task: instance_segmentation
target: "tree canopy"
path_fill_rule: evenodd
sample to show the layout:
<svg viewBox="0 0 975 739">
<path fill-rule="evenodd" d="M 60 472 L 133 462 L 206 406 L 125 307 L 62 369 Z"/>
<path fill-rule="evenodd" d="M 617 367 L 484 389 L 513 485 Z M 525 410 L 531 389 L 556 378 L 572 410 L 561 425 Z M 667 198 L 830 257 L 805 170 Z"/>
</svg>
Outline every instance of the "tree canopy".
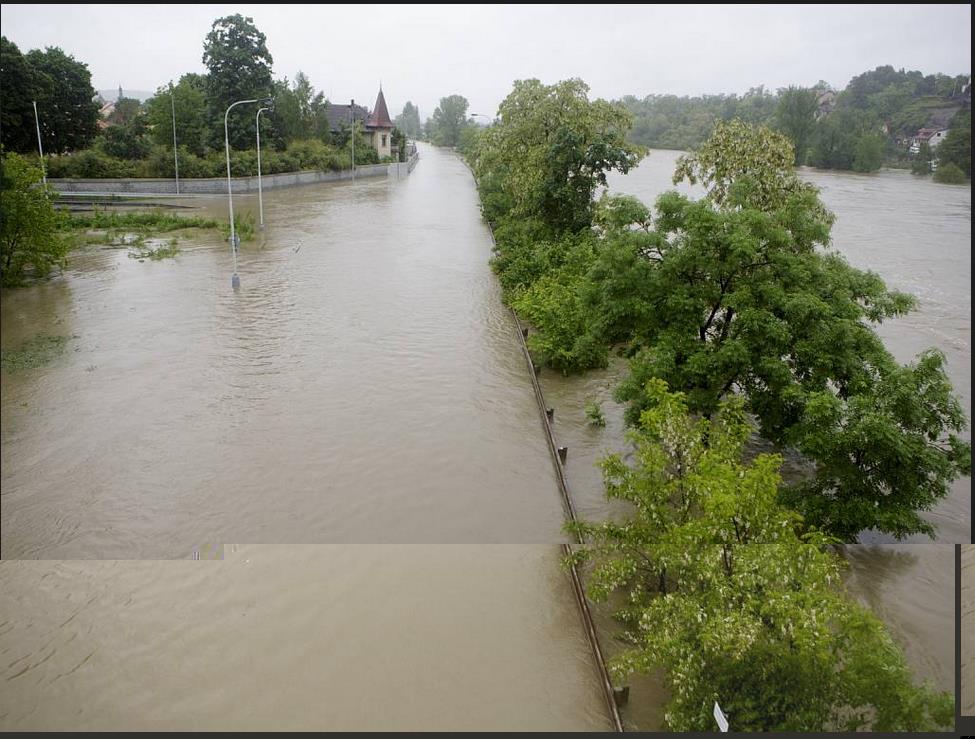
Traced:
<svg viewBox="0 0 975 739">
<path fill-rule="evenodd" d="M 952 725 L 954 709 L 953 696 L 913 682 L 906 660 L 878 618 L 848 598 L 840 587 L 840 559 L 826 548 L 830 538 L 815 530 L 804 530 L 800 517 L 777 501 L 781 457 L 764 454 L 745 464 L 742 446 L 751 432 L 741 399 L 725 400 L 710 419 L 692 419 L 683 395 L 669 393 L 665 382 L 651 379 L 643 389 L 647 407 L 631 437 L 635 447 L 633 467 L 616 454 L 602 460 L 607 497 L 631 503 L 632 515 L 622 521 L 570 525 L 587 543 L 570 557 L 577 563 L 592 561 L 588 592 L 598 602 L 615 593 L 629 648 L 611 664 L 619 675 L 664 669 L 671 696 L 664 717 L 672 731 L 713 731 L 712 705 L 718 700 L 735 731 L 934 730 Z"/>
<path fill-rule="evenodd" d="M 499 106 L 498 124 L 484 130 L 476 155 L 475 170 L 482 179 L 498 185 L 498 196 L 510 204 L 511 214 L 537 220 L 554 233 L 588 228 L 592 221 L 592 200 L 597 187 L 606 185 L 606 173 L 615 170 L 625 173 L 641 159 L 642 149 L 625 141 L 632 118 L 624 108 L 601 100 L 589 101 L 589 88 L 582 80 L 572 79 L 548 86 L 535 79 L 516 81 L 513 90 Z"/>
<path fill-rule="evenodd" d="M 455 94 L 442 98 L 431 118 L 427 123 L 427 136 L 435 143 L 442 146 L 456 146 L 460 143 L 461 131 L 467 124 L 467 112 L 469 105 L 467 99 L 460 95 Z"/>
<path fill-rule="evenodd" d="M 210 107 L 211 147 L 220 148 L 223 142 L 225 112 L 235 101 L 268 98 L 272 93 L 272 57 L 267 47 L 265 34 L 257 29 L 252 18 L 237 14 L 216 19 L 204 42 L 203 62 L 207 69 L 207 99 Z M 229 140 L 232 147 L 239 149 L 252 148 L 255 136 L 254 126 L 252 121 L 257 109 L 252 106 L 242 111 L 238 108 L 231 112 L 228 121 Z"/>
<path fill-rule="evenodd" d="M 11 152 L 0 159 L 0 284 L 7 285 L 20 284 L 31 269 L 36 276 L 45 276 L 54 268 L 63 265 L 69 245 L 58 232 L 59 220 L 53 205 L 56 194 L 52 187 L 42 185 L 42 169 L 22 156 Z"/>
<path fill-rule="evenodd" d="M 83 149 L 91 143 L 97 132 L 98 107 L 94 100 L 95 92 L 91 85 L 90 73 L 86 65 L 76 60 L 59 48 L 50 47 L 43 51 L 31 50 L 24 58 L 31 71 L 34 97 L 37 103 L 42 138 L 45 154 L 56 154 Z"/>
<path fill-rule="evenodd" d="M 394 121 L 397 128 L 408 138 L 416 139 L 421 133 L 421 125 L 418 109 L 411 101 L 407 101 L 403 108 L 402 112 Z"/>
<path fill-rule="evenodd" d="M 951 481 L 970 470 L 970 446 L 959 438 L 967 422 L 944 371 L 944 357 L 937 351 L 924 352 L 908 366 L 897 363 L 874 331 L 875 324 L 906 314 L 915 304 L 910 296 L 888 289 L 878 275 L 853 268 L 829 245 L 833 215 L 822 205 L 815 187 L 800 180 L 793 169 L 794 149 L 786 135 L 737 120 L 718 123 L 711 138 L 695 154 L 679 158 L 675 178 L 703 184 L 708 194 L 696 202 L 675 192 L 663 193 L 652 210 L 634 198 L 604 196 L 593 206 L 588 202 L 600 177 L 561 164 L 579 159 L 550 156 L 552 143 L 586 135 L 560 136 L 557 120 L 537 119 L 547 107 L 535 84 L 530 83 L 503 103 L 500 122 L 481 133 L 471 158 L 479 181 L 485 217 L 494 222 L 497 245 L 494 263 L 507 300 L 534 328 L 527 341 L 536 359 L 566 373 L 604 365 L 613 346 L 631 358 L 629 375 L 618 388 L 617 399 L 631 402 L 628 418 L 634 424 L 646 408 L 643 387 L 654 378 L 685 394 L 691 411 L 710 417 L 730 395 L 740 395 L 767 440 L 797 450 L 814 463 L 814 475 L 781 491 L 782 499 L 812 525 L 845 541 L 854 541 L 864 529 L 877 529 L 898 538 L 934 530 L 922 514 L 947 495 Z M 603 173 L 612 159 L 600 159 Z"/>
</svg>

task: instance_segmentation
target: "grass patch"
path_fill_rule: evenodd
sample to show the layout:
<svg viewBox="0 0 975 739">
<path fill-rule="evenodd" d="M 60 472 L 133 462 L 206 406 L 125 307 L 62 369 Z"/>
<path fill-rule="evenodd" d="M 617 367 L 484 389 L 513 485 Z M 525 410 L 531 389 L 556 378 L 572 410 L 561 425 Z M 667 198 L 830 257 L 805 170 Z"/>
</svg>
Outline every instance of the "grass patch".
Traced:
<svg viewBox="0 0 975 739">
<path fill-rule="evenodd" d="M 256 232 L 256 226 L 253 214 L 249 213 L 234 215 L 235 232 L 241 241 L 248 241 L 253 239 Z M 229 240 L 230 236 L 230 224 L 222 222 L 218 225 L 225 240 Z"/>
<path fill-rule="evenodd" d="M 16 349 L 0 351 L 0 368 L 8 372 L 13 372 L 40 367 L 49 363 L 65 353 L 67 343 L 71 337 L 61 336 L 42 335 L 29 340 Z"/>
<path fill-rule="evenodd" d="M 62 227 L 69 230 L 95 230 L 140 232 L 145 234 L 162 233 L 189 228 L 218 228 L 218 222 L 212 219 L 193 216 L 186 217 L 160 211 L 136 212 L 122 213 L 97 209 L 89 214 L 67 214 Z"/>
<path fill-rule="evenodd" d="M 139 259 L 141 261 L 148 259 L 152 261 L 161 261 L 161 260 L 174 257 L 180 253 L 176 238 L 171 238 L 169 242 L 156 248 L 148 247 L 142 247 L 142 242 L 139 243 L 140 248 L 127 254 L 129 258 Z"/>
<path fill-rule="evenodd" d="M 115 247 L 136 247 L 136 251 L 129 253 L 131 258 L 158 260 L 172 257 L 179 253 L 176 243 L 177 237 L 173 237 L 167 245 L 154 249 L 150 247 L 142 248 L 147 238 L 158 234 L 193 228 L 214 229 L 220 225 L 216 220 L 194 216 L 181 216 L 159 210 L 138 212 L 115 212 L 96 208 L 92 213 L 78 214 L 62 211 L 61 229 L 72 234 L 75 246 L 104 245 Z"/>
</svg>

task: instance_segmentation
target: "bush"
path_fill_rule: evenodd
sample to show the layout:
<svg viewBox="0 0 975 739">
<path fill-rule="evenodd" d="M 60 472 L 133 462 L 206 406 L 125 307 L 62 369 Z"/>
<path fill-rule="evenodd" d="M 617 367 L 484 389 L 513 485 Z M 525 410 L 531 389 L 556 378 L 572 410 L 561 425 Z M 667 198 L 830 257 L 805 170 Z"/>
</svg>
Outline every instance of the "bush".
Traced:
<svg viewBox="0 0 975 739">
<path fill-rule="evenodd" d="M 962 170 L 953 163 L 949 162 L 938 167 L 934 174 L 933 181 L 944 184 L 967 184 L 968 180 Z"/>
<path fill-rule="evenodd" d="M 11 153 L 0 162 L 0 248 L 0 282 L 5 285 L 20 284 L 29 268 L 38 276 L 44 276 L 57 266 L 63 266 L 70 245 L 58 234 L 59 217 L 52 205 L 56 195 L 52 187 L 42 185 L 42 170 L 28 159 Z"/>
<path fill-rule="evenodd" d="M 71 154 L 50 157 L 48 163 L 48 176 L 55 178 L 107 179 L 140 177 L 169 179 L 175 177 L 175 164 L 172 149 L 159 145 L 147 146 L 143 159 L 122 159 L 106 153 L 106 148 L 111 149 L 106 139 L 93 148 Z M 261 160 L 262 175 L 301 171 L 335 171 L 351 169 L 351 153 L 325 144 L 315 139 L 294 141 L 284 152 L 262 145 Z M 181 179 L 216 178 L 226 177 L 226 156 L 223 150 L 209 152 L 205 157 L 195 156 L 186 146 L 179 146 L 179 174 Z M 257 175 L 257 150 L 231 150 L 231 172 L 234 177 Z M 379 163 L 379 157 L 373 149 L 365 145 L 362 150 L 356 149 L 356 160 L 359 165 Z"/>
</svg>

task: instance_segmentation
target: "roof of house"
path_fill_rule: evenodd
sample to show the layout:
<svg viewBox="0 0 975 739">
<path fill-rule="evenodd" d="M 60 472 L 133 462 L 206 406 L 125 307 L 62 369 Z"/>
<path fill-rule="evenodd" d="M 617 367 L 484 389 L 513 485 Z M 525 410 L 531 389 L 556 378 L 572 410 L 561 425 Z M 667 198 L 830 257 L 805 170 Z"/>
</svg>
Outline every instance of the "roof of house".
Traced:
<svg viewBox="0 0 975 739">
<path fill-rule="evenodd" d="M 391 129 L 395 126 L 390 119 L 387 107 L 381 87 L 380 87 L 375 106 L 373 111 L 366 122 L 366 126 L 370 128 L 387 128 Z"/>
<path fill-rule="evenodd" d="M 326 116 L 328 120 L 330 130 L 334 131 L 338 130 L 341 126 L 351 126 L 353 115 L 356 121 L 365 122 L 369 116 L 369 111 L 365 107 L 358 105 L 354 105 L 354 114 L 353 111 L 353 105 L 338 105 L 329 103 L 326 109 Z"/>
<path fill-rule="evenodd" d="M 929 139 L 936 134 L 943 131 L 948 130 L 941 128 L 922 128 L 918 130 L 915 138 L 923 140 Z"/>
</svg>

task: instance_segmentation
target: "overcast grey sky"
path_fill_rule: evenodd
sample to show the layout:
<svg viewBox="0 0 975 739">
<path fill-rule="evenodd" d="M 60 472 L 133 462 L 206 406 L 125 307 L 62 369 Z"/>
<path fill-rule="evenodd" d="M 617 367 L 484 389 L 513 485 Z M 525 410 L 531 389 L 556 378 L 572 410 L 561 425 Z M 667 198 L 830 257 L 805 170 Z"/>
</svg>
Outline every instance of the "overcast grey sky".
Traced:
<svg viewBox="0 0 975 739">
<path fill-rule="evenodd" d="M 931 73 L 961 74 L 971 70 L 971 5 L 901 5 L 897 6 L 506 6 L 116 5 L 2 5 L 2 33 L 23 51 L 56 45 L 89 65 L 95 89 L 151 90 L 185 72 L 202 71 L 202 42 L 214 18 L 239 12 L 250 17 L 267 37 L 276 76 L 292 79 L 299 69 L 335 103 L 354 98 L 372 107 L 381 80 L 392 116 L 398 114 L 407 100 L 413 100 L 426 118 L 442 96 L 457 93 L 468 97 L 472 112 L 493 114 L 515 79 L 536 77 L 547 83 L 578 75 L 591 85 L 593 96 L 609 98 L 656 93 L 690 94 L 740 92 L 761 84 L 773 89 L 791 84 L 811 85 L 821 78 L 842 89 L 853 75 L 884 64 Z"/>
</svg>

